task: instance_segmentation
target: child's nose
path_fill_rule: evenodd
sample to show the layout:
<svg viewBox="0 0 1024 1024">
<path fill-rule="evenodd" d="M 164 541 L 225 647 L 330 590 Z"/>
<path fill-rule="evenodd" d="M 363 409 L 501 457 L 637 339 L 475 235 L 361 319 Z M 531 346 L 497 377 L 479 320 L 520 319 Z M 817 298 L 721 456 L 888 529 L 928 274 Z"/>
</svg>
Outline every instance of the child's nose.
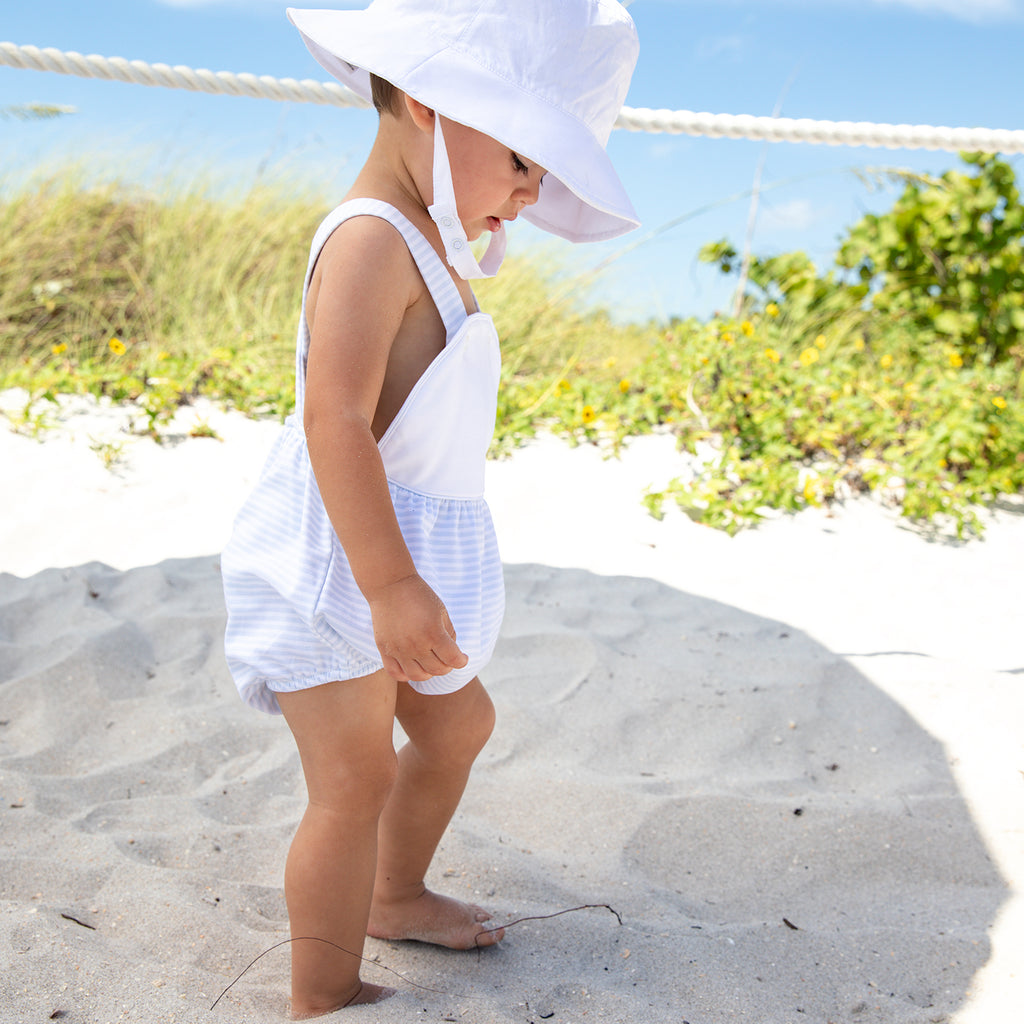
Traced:
<svg viewBox="0 0 1024 1024">
<path fill-rule="evenodd" d="M 541 184 L 539 176 L 536 180 L 529 181 L 518 189 L 516 191 L 514 198 L 524 206 L 533 205 L 538 201 Z"/>
</svg>

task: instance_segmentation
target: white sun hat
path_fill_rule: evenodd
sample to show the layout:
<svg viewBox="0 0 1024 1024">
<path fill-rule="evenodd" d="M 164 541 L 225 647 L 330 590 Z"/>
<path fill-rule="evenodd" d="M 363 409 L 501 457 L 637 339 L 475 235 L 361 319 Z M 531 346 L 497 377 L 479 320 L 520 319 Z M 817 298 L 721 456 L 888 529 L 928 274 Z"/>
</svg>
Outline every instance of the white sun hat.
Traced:
<svg viewBox="0 0 1024 1024">
<path fill-rule="evenodd" d="M 604 148 L 624 101 L 639 49 L 633 20 L 616 0 L 375 0 L 364 10 L 288 10 L 288 15 L 314 57 L 330 74 L 364 98 L 370 99 L 370 71 L 447 118 L 487 134 L 547 171 L 537 202 L 523 211 L 523 217 L 541 228 L 574 242 L 596 241 L 615 237 L 639 225 L 639 220 Z"/>
</svg>

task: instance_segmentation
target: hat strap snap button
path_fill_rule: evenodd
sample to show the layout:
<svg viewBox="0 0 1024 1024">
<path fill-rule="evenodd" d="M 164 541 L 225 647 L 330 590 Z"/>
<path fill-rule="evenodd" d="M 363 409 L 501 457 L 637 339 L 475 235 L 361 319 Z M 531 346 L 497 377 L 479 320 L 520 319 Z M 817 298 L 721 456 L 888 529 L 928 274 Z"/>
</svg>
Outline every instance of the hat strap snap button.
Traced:
<svg viewBox="0 0 1024 1024">
<path fill-rule="evenodd" d="M 491 235 L 491 240 L 481 262 L 477 262 L 468 246 L 468 240 L 458 215 L 449 161 L 441 125 L 441 115 L 434 115 L 434 134 L 433 185 L 434 202 L 427 210 L 439 230 L 448 263 L 463 280 L 494 277 L 500 267 L 506 250 L 506 236 L 503 226 Z"/>
</svg>

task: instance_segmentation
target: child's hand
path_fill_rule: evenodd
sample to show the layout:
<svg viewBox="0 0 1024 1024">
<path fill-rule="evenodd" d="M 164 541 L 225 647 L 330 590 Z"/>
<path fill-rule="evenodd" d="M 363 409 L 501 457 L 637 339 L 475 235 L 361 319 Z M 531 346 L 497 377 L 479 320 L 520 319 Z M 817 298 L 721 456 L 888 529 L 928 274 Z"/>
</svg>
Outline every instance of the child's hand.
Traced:
<svg viewBox="0 0 1024 1024">
<path fill-rule="evenodd" d="M 445 674 L 468 663 L 468 658 L 458 647 L 453 626 L 442 601 L 420 576 L 412 575 L 384 587 L 368 599 L 374 628 L 375 640 L 386 671 L 398 681 L 423 681 L 431 677 Z"/>
</svg>

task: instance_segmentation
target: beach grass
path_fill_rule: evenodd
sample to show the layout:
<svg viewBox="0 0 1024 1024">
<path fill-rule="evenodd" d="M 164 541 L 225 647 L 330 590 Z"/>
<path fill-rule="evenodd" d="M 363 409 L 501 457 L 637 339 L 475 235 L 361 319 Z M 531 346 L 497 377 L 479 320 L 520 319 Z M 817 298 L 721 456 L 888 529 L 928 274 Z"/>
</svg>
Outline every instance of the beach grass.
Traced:
<svg viewBox="0 0 1024 1024">
<path fill-rule="evenodd" d="M 851 290 L 820 288 L 747 298 L 737 316 L 622 324 L 593 301 L 593 291 L 538 252 L 508 261 L 500 276 L 477 289 L 503 340 L 503 375 L 493 454 L 504 454 L 541 430 L 615 452 L 633 436 L 655 430 L 673 431 L 692 456 L 693 472 L 645 499 L 655 515 L 673 500 L 692 518 L 734 533 L 774 510 L 796 511 L 871 490 L 921 525 L 952 524 L 960 534 L 982 530 L 978 509 L 1024 489 L 1024 355 L 1016 348 L 1002 359 L 964 358 L 960 348 L 897 315 L 872 310 Z M 25 408 L 9 415 L 15 429 L 38 434 L 46 422 L 40 411 L 60 394 L 85 393 L 139 405 L 145 430 L 157 439 L 178 408 L 202 395 L 253 416 L 285 416 L 293 406 L 295 325 L 310 236 L 329 205 L 315 195 L 281 187 L 263 187 L 230 199 L 196 188 L 151 193 L 116 181 L 97 184 L 73 167 L 7 189 L 0 200 L 0 388 L 24 388 Z"/>
</svg>

